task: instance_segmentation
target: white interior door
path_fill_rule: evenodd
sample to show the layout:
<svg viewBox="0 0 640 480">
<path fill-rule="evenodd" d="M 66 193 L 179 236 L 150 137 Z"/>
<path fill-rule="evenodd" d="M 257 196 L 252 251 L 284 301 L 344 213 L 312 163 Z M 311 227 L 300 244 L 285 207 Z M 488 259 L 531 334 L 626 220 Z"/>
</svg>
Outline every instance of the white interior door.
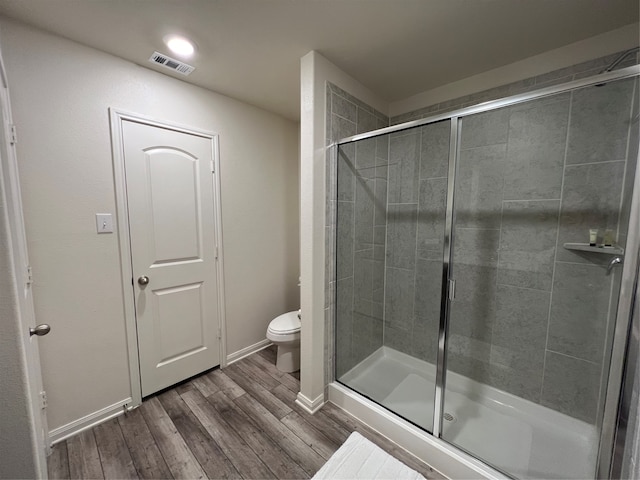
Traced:
<svg viewBox="0 0 640 480">
<path fill-rule="evenodd" d="M 220 364 L 220 345 L 216 265 L 216 240 L 213 185 L 213 139 L 129 120 L 123 120 L 122 131 L 132 262 L 133 280 L 142 392 L 143 397 Z"/>
<path fill-rule="evenodd" d="M 9 94 L 3 62 L 0 57 L 0 76 L 2 83 L 0 90 L 0 108 L 2 112 L 0 119 L 0 135 L 1 161 L 0 176 L 4 183 L 5 198 L 10 234 L 10 244 L 6 246 L 10 251 L 13 258 L 13 273 L 17 286 L 21 332 L 19 341 L 25 354 L 26 370 L 26 379 L 28 386 L 28 397 L 15 400 L 26 401 L 31 414 L 30 428 L 36 440 L 37 450 L 34 454 L 36 471 L 43 475 L 47 474 L 45 454 L 50 450 L 46 412 L 46 398 L 43 385 L 38 345 L 39 336 L 48 333 L 48 326 L 43 325 L 37 330 L 38 334 L 30 334 L 30 329 L 36 327 L 36 321 L 32 293 L 32 281 L 27 246 L 15 146 L 15 133 L 12 129 L 12 118 Z M 26 457 L 32 452 L 25 452 Z M 0 463 L 2 455 L 0 451 Z"/>
</svg>

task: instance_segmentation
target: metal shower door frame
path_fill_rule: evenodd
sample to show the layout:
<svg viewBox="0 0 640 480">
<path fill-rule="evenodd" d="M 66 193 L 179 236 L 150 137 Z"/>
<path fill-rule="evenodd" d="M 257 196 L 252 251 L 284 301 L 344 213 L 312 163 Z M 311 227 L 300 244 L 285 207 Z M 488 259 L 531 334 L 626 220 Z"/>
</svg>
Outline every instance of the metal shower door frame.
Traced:
<svg viewBox="0 0 640 480">
<path fill-rule="evenodd" d="M 640 64 L 609 72 L 585 78 L 463 108 L 344 138 L 330 145 L 333 167 L 337 169 L 337 160 L 339 147 L 346 144 L 447 120 L 451 121 L 447 197 L 443 255 L 441 301 L 436 368 L 436 386 L 435 391 L 433 436 L 442 439 L 442 428 L 446 372 L 449 315 L 450 303 L 454 294 L 454 284 L 451 277 L 452 259 L 456 167 L 459 148 L 459 120 L 463 117 L 498 109 L 590 86 L 627 78 L 640 77 Z M 620 438 L 615 439 L 616 430 L 621 429 L 620 400 L 623 394 L 623 366 L 624 362 L 636 364 L 639 358 L 625 358 L 629 328 L 631 323 L 630 310 L 635 298 L 633 287 L 640 256 L 635 255 L 636 262 L 626 262 L 623 266 L 621 285 L 631 289 L 631 294 L 624 298 L 619 294 L 615 323 L 616 327 L 608 375 L 607 392 L 600 434 L 600 441 L 596 474 L 598 478 L 609 478 L 613 463 L 614 439 L 616 448 L 620 449 Z M 637 167 L 632 199 L 632 212 L 640 212 L 640 171 Z M 625 250 L 638 252 L 640 248 L 640 232 L 635 233 L 630 230 Z M 337 283 L 334 292 L 334 308 L 337 304 Z M 334 333 L 336 330 L 337 310 L 334 314 Z M 334 343 L 334 369 L 336 352 Z M 336 225 L 334 236 L 338 234 Z M 337 183 L 337 175 L 333 178 Z"/>
</svg>

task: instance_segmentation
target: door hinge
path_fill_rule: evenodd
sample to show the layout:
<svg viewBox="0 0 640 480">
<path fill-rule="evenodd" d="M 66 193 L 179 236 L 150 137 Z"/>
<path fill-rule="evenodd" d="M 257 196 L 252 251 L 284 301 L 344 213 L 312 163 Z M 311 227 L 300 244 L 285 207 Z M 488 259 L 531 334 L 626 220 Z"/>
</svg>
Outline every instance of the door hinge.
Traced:
<svg viewBox="0 0 640 480">
<path fill-rule="evenodd" d="M 10 143 L 13 145 L 17 144 L 17 131 L 16 126 L 15 124 L 11 124 L 10 127 Z"/>
<path fill-rule="evenodd" d="M 214 161 L 210 161 L 210 168 L 212 173 L 215 173 L 215 166 Z"/>
<path fill-rule="evenodd" d="M 221 339 L 221 328 L 218 328 L 217 331 L 217 337 L 220 341 Z"/>
<path fill-rule="evenodd" d="M 217 260 L 219 256 L 219 250 L 217 246 L 215 248 L 215 259 Z"/>
<path fill-rule="evenodd" d="M 46 409 L 48 405 L 46 391 L 42 390 L 40 393 L 41 408 L 42 410 Z"/>
<path fill-rule="evenodd" d="M 449 300 L 452 301 L 455 299 L 455 280 L 450 279 L 449 282 Z"/>
<path fill-rule="evenodd" d="M 27 286 L 31 286 L 33 282 L 33 277 L 32 270 L 31 266 L 27 266 L 27 277 L 26 284 Z"/>
</svg>

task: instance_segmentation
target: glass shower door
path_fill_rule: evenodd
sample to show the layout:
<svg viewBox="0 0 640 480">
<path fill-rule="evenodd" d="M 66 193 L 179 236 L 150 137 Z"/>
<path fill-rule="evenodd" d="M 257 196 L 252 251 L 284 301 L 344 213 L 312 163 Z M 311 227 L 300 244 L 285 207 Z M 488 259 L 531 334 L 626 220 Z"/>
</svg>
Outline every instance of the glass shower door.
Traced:
<svg viewBox="0 0 640 480">
<path fill-rule="evenodd" d="M 622 261 L 638 145 L 636 112 L 637 90 L 636 79 L 626 79 L 555 95 L 460 118 L 456 169 L 450 278 L 455 281 L 455 298 L 450 305 L 442 438 L 516 478 L 594 478 L 621 271 L 616 258 Z M 589 247 L 589 229 L 599 229 L 598 243 L 610 242 L 611 246 Z"/>
<path fill-rule="evenodd" d="M 336 286 L 336 378 L 341 382 L 429 432 L 433 431 L 437 347 L 440 315 L 443 262 L 443 243 L 446 208 L 450 133 L 451 121 L 440 122 L 338 146 L 337 171 Z"/>
</svg>

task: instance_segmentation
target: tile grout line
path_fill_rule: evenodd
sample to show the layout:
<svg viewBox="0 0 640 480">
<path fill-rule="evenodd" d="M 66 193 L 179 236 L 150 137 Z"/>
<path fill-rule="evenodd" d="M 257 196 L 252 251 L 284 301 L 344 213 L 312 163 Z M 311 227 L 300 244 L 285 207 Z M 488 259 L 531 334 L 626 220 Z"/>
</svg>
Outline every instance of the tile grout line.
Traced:
<svg viewBox="0 0 640 480">
<path fill-rule="evenodd" d="M 578 361 L 587 363 L 596 366 L 601 365 L 597 362 L 596 362 L 582 358 L 571 355 L 551 349 L 548 349 L 547 351 L 554 354 L 573 359 Z"/>
</svg>

